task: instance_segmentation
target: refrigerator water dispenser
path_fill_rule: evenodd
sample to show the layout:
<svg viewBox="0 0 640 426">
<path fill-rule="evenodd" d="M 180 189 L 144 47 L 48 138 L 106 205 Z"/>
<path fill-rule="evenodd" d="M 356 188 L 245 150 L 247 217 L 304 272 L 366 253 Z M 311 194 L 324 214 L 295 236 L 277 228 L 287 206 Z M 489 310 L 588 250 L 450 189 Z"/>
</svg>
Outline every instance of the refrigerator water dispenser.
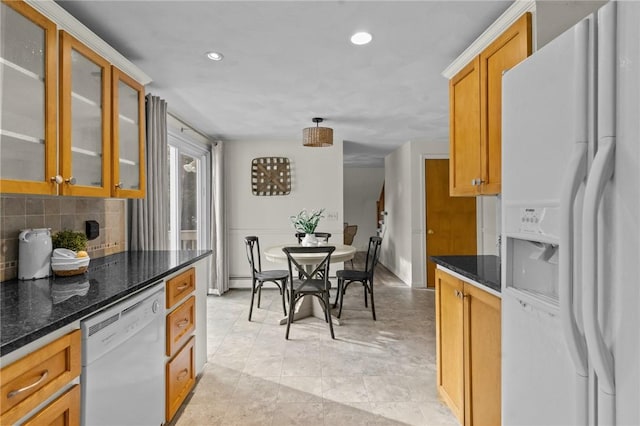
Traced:
<svg viewBox="0 0 640 426">
<path fill-rule="evenodd" d="M 558 305 L 558 245 L 554 244 L 508 237 L 507 242 L 508 259 L 507 266 L 507 277 L 506 286 L 529 294 L 552 304 Z"/>
</svg>

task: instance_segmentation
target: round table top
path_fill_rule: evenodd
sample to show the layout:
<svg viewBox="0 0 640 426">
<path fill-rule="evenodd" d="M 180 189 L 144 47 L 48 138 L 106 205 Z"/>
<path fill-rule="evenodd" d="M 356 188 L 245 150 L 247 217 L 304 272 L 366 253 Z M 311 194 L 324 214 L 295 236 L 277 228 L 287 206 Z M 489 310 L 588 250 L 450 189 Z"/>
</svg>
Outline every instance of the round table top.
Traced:
<svg viewBox="0 0 640 426">
<path fill-rule="evenodd" d="M 335 250 L 331 256 L 331 263 L 344 262 L 352 259 L 356 252 L 356 248 L 353 246 L 341 244 L 332 244 L 330 243 L 326 246 L 334 246 Z M 264 251 L 265 258 L 269 261 L 276 263 L 287 262 L 287 256 L 282 250 L 283 247 L 292 247 L 299 246 L 296 244 L 283 244 L 276 246 L 270 247 Z M 301 264 L 316 264 L 324 258 L 324 254 L 305 253 L 295 255 L 296 260 Z"/>
</svg>

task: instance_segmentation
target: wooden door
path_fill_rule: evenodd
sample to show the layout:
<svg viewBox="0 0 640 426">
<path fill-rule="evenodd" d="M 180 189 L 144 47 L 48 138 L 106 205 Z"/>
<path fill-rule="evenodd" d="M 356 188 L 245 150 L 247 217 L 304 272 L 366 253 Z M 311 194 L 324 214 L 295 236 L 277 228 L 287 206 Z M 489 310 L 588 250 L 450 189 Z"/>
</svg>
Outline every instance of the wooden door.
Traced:
<svg viewBox="0 0 640 426">
<path fill-rule="evenodd" d="M 480 154 L 481 180 L 480 193 L 485 194 L 499 194 L 501 190 L 501 102 L 502 98 L 501 83 L 503 73 L 531 55 L 531 13 L 526 13 L 480 54 L 480 62 L 481 88 L 480 92 L 481 106 L 481 150 Z"/>
<path fill-rule="evenodd" d="M 430 256 L 439 255 L 455 255 L 476 254 L 477 250 L 476 227 L 476 200 L 472 197 L 451 197 L 449 193 L 449 160 L 443 159 L 427 159 L 425 163 L 425 175 L 426 225 L 427 287 L 433 288 L 435 284 L 435 263 L 429 260 Z"/>
<path fill-rule="evenodd" d="M 464 358 L 465 362 L 464 371 L 465 393 L 465 426 L 476 425 L 501 425 L 501 303 L 500 299 L 469 284 L 465 284 L 464 305 L 465 322 L 464 327 Z"/>
<path fill-rule="evenodd" d="M 478 188 L 476 182 L 480 177 L 481 130 L 480 121 L 481 117 L 480 108 L 480 64 L 478 56 L 450 80 L 449 87 L 450 111 L 450 156 L 451 160 L 450 179 L 450 194 L 456 196 L 463 196 L 476 195 Z"/>
<path fill-rule="evenodd" d="M 442 271 L 436 270 L 436 342 L 437 364 L 437 385 L 439 394 L 452 411 L 462 425 L 464 421 L 464 365 L 463 302 L 463 282 Z"/>
</svg>

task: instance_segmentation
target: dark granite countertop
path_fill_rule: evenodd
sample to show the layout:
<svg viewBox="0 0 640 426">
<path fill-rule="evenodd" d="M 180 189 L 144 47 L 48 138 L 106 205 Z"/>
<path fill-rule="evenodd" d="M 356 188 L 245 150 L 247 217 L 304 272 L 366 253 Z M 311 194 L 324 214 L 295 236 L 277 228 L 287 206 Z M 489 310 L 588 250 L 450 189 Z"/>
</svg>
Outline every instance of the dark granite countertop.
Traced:
<svg viewBox="0 0 640 426">
<path fill-rule="evenodd" d="M 212 250 L 197 250 L 193 251 L 155 251 L 125 252 L 91 260 L 88 271 L 81 275 L 70 277 L 52 277 L 43 279 L 26 281 L 12 280 L 0 283 L 0 356 L 3 356 L 31 342 L 79 319 L 86 317 L 104 307 L 146 287 L 167 276 L 211 254 Z"/>
<path fill-rule="evenodd" d="M 440 265 L 465 277 L 498 293 L 502 292 L 501 291 L 500 260 L 499 256 L 487 255 L 478 256 L 474 255 L 462 255 L 460 256 L 432 256 L 431 260 Z"/>
</svg>

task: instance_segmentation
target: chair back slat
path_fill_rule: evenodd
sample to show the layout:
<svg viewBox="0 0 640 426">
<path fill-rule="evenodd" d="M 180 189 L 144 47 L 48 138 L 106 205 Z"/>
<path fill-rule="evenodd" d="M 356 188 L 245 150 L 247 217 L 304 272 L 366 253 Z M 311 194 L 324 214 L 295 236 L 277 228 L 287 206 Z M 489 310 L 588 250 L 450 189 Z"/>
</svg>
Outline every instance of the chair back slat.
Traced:
<svg viewBox="0 0 640 426">
<path fill-rule="evenodd" d="M 323 278 L 326 284 L 328 282 L 329 268 L 331 255 L 335 250 L 335 246 L 323 246 L 319 247 L 285 247 L 281 250 L 286 254 L 288 261 L 290 279 L 293 281 L 294 266 L 298 274 L 299 279 L 310 280 L 321 271 L 323 272 Z M 316 266 L 312 272 L 307 271 L 306 267 L 295 258 L 295 254 L 325 254 L 324 258 L 317 263 Z"/>
<path fill-rule="evenodd" d="M 380 253 L 380 249 L 382 238 L 377 236 L 371 236 L 369 242 L 365 264 L 366 271 L 370 277 L 373 277 L 374 271 L 379 259 Z"/>
<path fill-rule="evenodd" d="M 261 272 L 261 260 L 260 251 L 259 240 L 257 236 L 246 236 L 245 239 L 245 244 L 248 262 L 249 262 L 253 278 L 257 273 Z"/>
</svg>

